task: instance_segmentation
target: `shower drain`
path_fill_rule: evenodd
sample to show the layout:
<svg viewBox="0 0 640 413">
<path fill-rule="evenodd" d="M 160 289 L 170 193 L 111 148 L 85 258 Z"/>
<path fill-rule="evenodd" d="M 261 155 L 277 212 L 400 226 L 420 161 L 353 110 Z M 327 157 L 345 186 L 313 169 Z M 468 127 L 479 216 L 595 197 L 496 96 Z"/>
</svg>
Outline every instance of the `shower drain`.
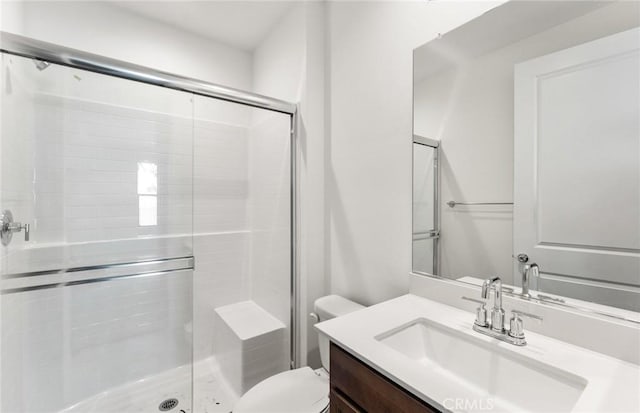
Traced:
<svg viewBox="0 0 640 413">
<path fill-rule="evenodd" d="M 178 405 L 178 400 L 174 398 L 170 398 L 165 400 L 160 403 L 158 407 L 160 411 L 168 411 L 172 409 Z"/>
</svg>

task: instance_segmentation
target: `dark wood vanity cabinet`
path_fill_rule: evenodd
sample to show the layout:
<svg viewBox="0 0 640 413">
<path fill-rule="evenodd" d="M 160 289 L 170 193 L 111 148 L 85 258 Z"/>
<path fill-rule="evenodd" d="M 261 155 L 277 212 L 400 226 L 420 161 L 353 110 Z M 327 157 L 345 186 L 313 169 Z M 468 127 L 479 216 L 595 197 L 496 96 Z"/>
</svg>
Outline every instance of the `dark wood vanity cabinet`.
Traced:
<svg viewBox="0 0 640 413">
<path fill-rule="evenodd" d="M 360 361 L 336 345 L 331 342 L 330 357 L 330 413 L 382 413 L 386 412 L 393 413 L 435 413 L 439 411 L 411 394 Z"/>
</svg>

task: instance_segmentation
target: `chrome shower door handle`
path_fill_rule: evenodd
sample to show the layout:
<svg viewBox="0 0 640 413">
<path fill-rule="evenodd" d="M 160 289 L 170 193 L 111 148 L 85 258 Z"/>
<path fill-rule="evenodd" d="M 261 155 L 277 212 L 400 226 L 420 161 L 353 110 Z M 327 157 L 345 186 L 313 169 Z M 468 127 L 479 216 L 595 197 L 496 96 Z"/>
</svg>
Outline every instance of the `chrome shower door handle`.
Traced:
<svg viewBox="0 0 640 413">
<path fill-rule="evenodd" d="M 25 224 L 21 227 L 24 229 L 24 241 L 26 242 L 30 241 L 30 224 Z"/>
<path fill-rule="evenodd" d="M 0 219 L 0 236 L 2 245 L 6 246 L 9 245 L 15 232 L 19 232 L 24 230 L 24 240 L 29 242 L 30 238 L 30 224 L 23 224 L 19 222 L 13 222 L 13 216 L 10 210 L 4 210 Z"/>
</svg>

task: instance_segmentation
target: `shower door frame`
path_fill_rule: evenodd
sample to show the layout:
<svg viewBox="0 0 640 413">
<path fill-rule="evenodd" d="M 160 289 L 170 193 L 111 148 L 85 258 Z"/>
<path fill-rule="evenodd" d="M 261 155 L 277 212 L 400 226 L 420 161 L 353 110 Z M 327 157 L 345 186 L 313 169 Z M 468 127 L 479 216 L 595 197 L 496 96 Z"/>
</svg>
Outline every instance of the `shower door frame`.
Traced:
<svg viewBox="0 0 640 413">
<path fill-rule="evenodd" d="M 433 264 L 433 276 L 439 277 L 440 273 L 440 239 L 441 223 L 440 218 L 441 214 L 440 209 L 440 147 L 440 141 L 415 134 L 413 134 L 412 147 L 412 171 L 416 170 L 415 169 L 413 152 L 415 143 L 417 144 L 434 149 L 434 188 L 433 201 L 434 205 L 433 210 L 433 229 L 424 234 L 420 240 L 429 239 L 433 240 L 432 256 Z M 412 221 L 412 272 L 421 274 L 425 274 L 424 272 L 413 269 L 413 247 L 414 237 L 419 234 L 415 234 Z M 412 198 L 414 197 L 414 177 L 412 172 Z M 415 213 L 415 206 L 412 199 L 412 218 Z"/>
<path fill-rule="evenodd" d="M 182 76 L 127 62 L 6 32 L 0 30 L 0 52 L 106 75 L 195 94 L 216 99 L 286 114 L 290 116 L 290 207 L 291 211 L 290 222 L 291 227 L 290 236 L 290 274 L 290 368 L 299 368 L 299 307 L 297 241 L 298 228 L 297 207 L 298 203 L 297 178 L 297 104 L 200 80 Z"/>
</svg>

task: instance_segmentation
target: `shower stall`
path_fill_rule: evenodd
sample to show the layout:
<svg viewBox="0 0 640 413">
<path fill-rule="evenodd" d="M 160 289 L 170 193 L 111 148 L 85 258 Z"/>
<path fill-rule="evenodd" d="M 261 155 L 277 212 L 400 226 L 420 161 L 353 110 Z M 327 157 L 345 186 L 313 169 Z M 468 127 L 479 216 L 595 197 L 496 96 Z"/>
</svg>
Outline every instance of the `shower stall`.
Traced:
<svg viewBox="0 0 640 413">
<path fill-rule="evenodd" d="M 2 32 L 0 160 L 0 209 L 2 213 L 0 257 L 1 290 L 0 299 L 0 412 L 229 412 L 238 396 L 262 379 L 296 365 L 295 178 L 295 104 L 174 75 Z"/>
</svg>

